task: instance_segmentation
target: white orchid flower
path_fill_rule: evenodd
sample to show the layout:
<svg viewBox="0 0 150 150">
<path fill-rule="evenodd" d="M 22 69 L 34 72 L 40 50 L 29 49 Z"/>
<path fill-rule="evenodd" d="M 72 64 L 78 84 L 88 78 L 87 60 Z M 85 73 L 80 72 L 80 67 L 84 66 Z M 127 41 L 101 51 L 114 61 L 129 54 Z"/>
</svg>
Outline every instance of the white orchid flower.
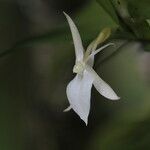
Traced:
<svg viewBox="0 0 150 150">
<path fill-rule="evenodd" d="M 94 56 L 103 49 L 111 45 L 114 45 L 111 43 L 107 44 L 100 48 L 96 50 L 98 44 L 103 42 L 106 38 L 107 39 L 110 34 L 110 29 L 104 29 L 99 35 L 88 47 L 85 53 L 79 32 L 76 26 L 70 17 L 65 13 L 64 13 L 68 21 L 71 31 L 73 39 L 75 50 L 76 59 L 75 64 L 73 68 L 73 72 L 77 74 L 76 75 L 74 79 L 69 83 L 66 90 L 68 99 L 70 104 L 68 108 L 64 110 L 65 112 L 71 110 L 69 109 L 73 109 L 86 124 L 87 126 L 90 108 L 91 90 L 93 84 L 94 86 L 100 94 L 108 99 L 112 100 L 116 100 L 120 99 L 109 85 L 99 77 L 99 75 L 95 72 L 93 68 L 92 69 L 94 62 Z"/>
</svg>

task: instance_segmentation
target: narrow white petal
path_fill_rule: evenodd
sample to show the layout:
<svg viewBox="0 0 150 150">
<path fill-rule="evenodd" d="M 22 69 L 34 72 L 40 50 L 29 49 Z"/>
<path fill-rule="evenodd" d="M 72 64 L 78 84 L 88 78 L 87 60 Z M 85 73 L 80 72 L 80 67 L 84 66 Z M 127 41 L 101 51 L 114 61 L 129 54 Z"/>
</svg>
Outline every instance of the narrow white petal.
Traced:
<svg viewBox="0 0 150 150">
<path fill-rule="evenodd" d="M 98 75 L 90 66 L 86 66 L 87 71 L 94 77 L 94 82 L 93 83 L 98 92 L 103 96 L 111 100 L 118 100 L 121 98 L 119 97 L 118 97 L 116 93 L 114 91 L 106 82 L 101 79 Z"/>
<path fill-rule="evenodd" d="M 67 112 L 71 110 L 72 109 L 71 106 L 69 106 L 62 112 Z"/>
<path fill-rule="evenodd" d="M 109 46 L 113 45 L 114 47 L 114 43 L 109 43 L 107 44 L 92 52 L 87 58 L 87 64 L 92 67 L 93 67 L 94 63 L 94 56 L 102 50 L 108 47 Z"/>
<path fill-rule="evenodd" d="M 114 43 L 109 43 L 105 45 L 94 51 L 93 51 L 89 57 L 93 55 L 95 55 L 101 51 L 109 46 L 113 46 L 112 45 L 114 46 Z"/>
<path fill-rule="evenodd" d="M 70 27 L 74 43 L 75 48 L 76 60 L 77 61 L 81 61 L 83 59 L 83 55 L 84 51 L 80 35 L 78 30 L 72 19 L 64 12 L 64 14 L 66 17 Z"/>
<path fill-rule="evenodd" d="M 92 85 L 94 80 L 93 76 L 86 71 L 84 71 L 83 76 L 79 75 L 75 75 L 77 76 L 68 84 L 67 89 L 67 96 L 71 107 L 80 117 L 86 124 L 87 126 L 88 121 L 88 117 L 90 109 L 90 105 L 91 91 Z"/>
</svg>

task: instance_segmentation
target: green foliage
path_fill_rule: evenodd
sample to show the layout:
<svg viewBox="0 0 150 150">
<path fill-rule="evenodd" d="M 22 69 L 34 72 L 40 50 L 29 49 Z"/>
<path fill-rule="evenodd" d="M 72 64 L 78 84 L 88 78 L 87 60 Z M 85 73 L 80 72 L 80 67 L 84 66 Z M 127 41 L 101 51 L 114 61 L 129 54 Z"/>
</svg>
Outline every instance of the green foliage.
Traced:
<svg viewBox="0 0 150 150">
<path fill-rule="evenodd" d="M 129 29 L 129 30 L 133 32 L 137 39 L 150 40 L 150 27 L 147 22 L 147 21 L 141 18 L 141 19 L 132 14 L 130 14 L 129 3 L 128 1 L 122 0 L 113 0 L 113 3 L 115 8 L 117 12 L 119 17 L 121 17 L 122 20 L 119 21 L 122 21 Z M 131 9 L 132 11 L 132 8 Z"/>
<path fill-rule="evenodd" d="M 118 16 L 117 15 L 111 1 L 109 0 L 97 0 L 103 9 L 111 16 L 115 23 L 116 22 L 118 25 L 119 23 Z"/>
<path fill-rule="evenodd" d="M 138 0 L 127 0 L 128 4 L 128 8 L 131 15 L 132 16 L 136 17 L 134 18 L 145 19 L 150 19 L 150 11 L 149 7 L 150 5 L 150 1 L 148 0 L 136 1 Z"/>
<path fill-rule="evenodd" d="M 115 12 L 115 16 L 114 13 L 109 13 L 112 18 L 116 20 L 116 15 L 118 18 L 120 27 L 124 29 L 125 32 L 129 32 L 133 34 L 135 36 L 135 40 L 150 40 L 150 28 L 149 24 L 148 24 L 146 19 L 148 19 L 148 15 L 146 15 L 148 11 L 148 6 L 150 5 L 147 5 L 146 9 L 144 9 L 145 5 L 149 2 L 148 1 L 144 3 L 143 1 L 140 1 L 141 5 L 139 5 L 139 1 L 137 4 L 134 0 L 130 1 L 126 0 L 109 0 L 109 4 L 109 5 L 105 5 L 103 0 L 97 0 L 102 7 L 108 12 L 109 9 L 111 12 Z M 137 11 L 134 11 L 138 9 L 137 13 L 134 13 Z M 111 5 L 111 10 L 110 7 L 110 6 L 108 6 Z M 149 12 L 148 14 L 150 14 Z M 140 11 L 141 10 L 143 11 Z"/>
</svg>

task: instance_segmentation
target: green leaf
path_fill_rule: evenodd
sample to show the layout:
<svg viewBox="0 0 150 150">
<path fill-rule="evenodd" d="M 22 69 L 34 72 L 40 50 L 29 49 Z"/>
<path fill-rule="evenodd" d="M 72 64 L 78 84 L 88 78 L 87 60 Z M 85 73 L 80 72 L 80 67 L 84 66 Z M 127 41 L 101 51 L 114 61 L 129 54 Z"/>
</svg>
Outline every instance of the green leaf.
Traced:
<svg viewBox="0 0 150 150">
<path fill-rule="evenodd" d="M 150 40 L 150 27 L 146 21 L 144 20 L 140 20 L 134 19 L 134 22 L 130 25 L 133 31 L 136 35 L 139 40 Z"/>
<path fill-rule="evenodd" d="M 124 18 L 127 17 L 131 16 L 133 18 L 138 18 L 139 20 L 143 20 L 150 19 L 150 8 L 149 10 L 150 1 L 148 0 L 144 0 L 136 2 L 138 1 L 136 0 L 111 0 L 113 5 L 116 9 L 118 12 L 119 10 L 122 17 L 124 16 Z"/>
<path fill-rule="evenodd" d="M 147 21 L 142 18 L 140 18 L 132 14 L 131 15 L 129 10 L 130 10 L 128 6 L 130 3 L 129 1 L 121 0 L 112 0 L 112 2 L 115 8 L 118 15 L 119 16 L 126 27 L 126 28 L 123 29 L 130 31 L 128 32 L 132 32 L 135 35 L 138 40 L 150 40 L 150 27 Z"/>
<path fill-rule="evenodd" d="M 111 15 L 111 17 L 114 21 L 116 23 L 119 25 L 119 22 L 118 17 L 113 6 L 111 2 L 111 0 L 97 0 L 97 1 L 100 5 L 109 15 L 110 17 Z"/>
<path fill-rule="evenodd" d="M 127 35 L 135 36 L 135 39 L 150 40 L 150 28 L 146 20 L 140 19 L 141 18 L 136 18 L 132 16 L 131 15 L 128 9 L 128 2 L 124 0 L 108 0 L 106 1 L 102 0 L 98 0 L 99 3 L 112 18 L 116 21 L 116 17 L 117 19 L 117 23 L 120 25 L 121 33 L 126 33 L 125 35 Z M 120 33 L 120 38 L 122 38 L 122 36 Z M 131 39 L 129 38 L 126 36 L 126 39 Z M 124 34 L 122 35 L 124 36 Z"/>
<path fill-rule="evenodd" d="M 134 0 L 127 0 L 128 4 L 128 8 L 131 15 L 137 18 L 148 19 L 150 19 L 150 0 L 138 0 L 140 1 Z"/>
</svg>

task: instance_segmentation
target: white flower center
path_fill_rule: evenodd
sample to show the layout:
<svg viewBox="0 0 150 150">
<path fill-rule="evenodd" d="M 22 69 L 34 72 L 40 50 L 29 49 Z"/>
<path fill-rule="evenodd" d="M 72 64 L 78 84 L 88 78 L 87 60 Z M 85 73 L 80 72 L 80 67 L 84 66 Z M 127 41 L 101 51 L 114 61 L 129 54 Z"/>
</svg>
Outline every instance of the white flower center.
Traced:
<svg viewBox="0 0 150 150">
<path fill-rule="evenodd" d="M 73 72 L 79 74 L 81 74 L 82 75 L 85 68 L 85 63 L 81 61 L 80 61 L 76 63 L 73 68 Z"/>
</svg>

